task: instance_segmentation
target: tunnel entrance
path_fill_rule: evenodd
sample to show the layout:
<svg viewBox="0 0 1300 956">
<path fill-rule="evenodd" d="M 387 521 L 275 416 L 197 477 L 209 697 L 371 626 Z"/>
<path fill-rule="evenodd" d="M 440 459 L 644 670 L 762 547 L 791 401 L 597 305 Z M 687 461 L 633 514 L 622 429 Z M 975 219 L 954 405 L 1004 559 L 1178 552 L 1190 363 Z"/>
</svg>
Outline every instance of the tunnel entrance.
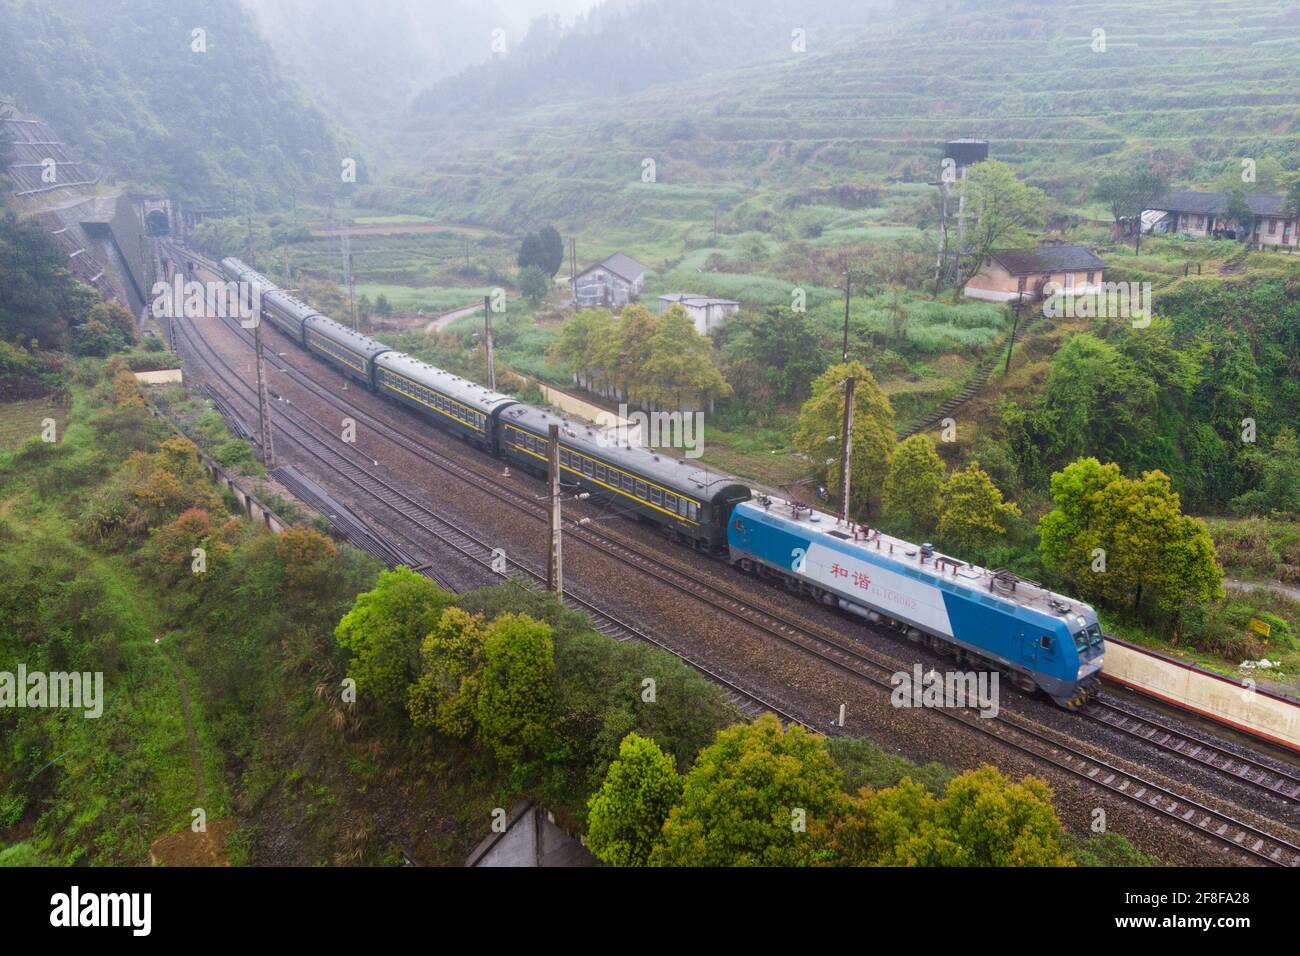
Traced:
<svg viewBox="0 0 1300 956">
<path fill-rule="evenodd" d="M 167 235 L 170 230 L 168 217 L 165 211 L 159 209 L 155 209 L 146 214 L 146 223 L 148 234 L 152 236 L 160 236 Z"/>
</svg>

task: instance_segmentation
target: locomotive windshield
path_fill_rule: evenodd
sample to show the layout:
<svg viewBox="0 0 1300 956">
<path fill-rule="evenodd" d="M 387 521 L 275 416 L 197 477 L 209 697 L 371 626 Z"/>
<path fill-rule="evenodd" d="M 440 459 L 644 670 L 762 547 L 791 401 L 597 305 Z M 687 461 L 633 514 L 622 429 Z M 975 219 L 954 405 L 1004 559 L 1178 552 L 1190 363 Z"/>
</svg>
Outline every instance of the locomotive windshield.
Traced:
<svg viewBox="0 0 1300 956">
<path fill-rule="evenodd" d="M 1078 631 L 1074 635 L 1077 650 L 1081 652 L 1091 646 L 1095 648 L 1101 646 L 1104 638 L 1099 624 L 1094 623 Z"/>
</svg>

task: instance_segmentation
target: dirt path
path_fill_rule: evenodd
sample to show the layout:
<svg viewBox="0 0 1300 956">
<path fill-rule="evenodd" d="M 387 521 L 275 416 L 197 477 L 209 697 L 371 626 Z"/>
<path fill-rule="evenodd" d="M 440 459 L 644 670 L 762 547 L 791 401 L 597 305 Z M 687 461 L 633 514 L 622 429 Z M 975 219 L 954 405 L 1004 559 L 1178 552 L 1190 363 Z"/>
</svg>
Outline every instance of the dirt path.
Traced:
<svg viewBox="0 0 1300 956">
<path fill-rule="evenodd" d="M 164 649 L 162 652 L 174 676 L 179 692 L 186 735 L 190 751 L 191 761 L 195 776 L 195 783 L 198 807 L 203 807 L 207 801 L 206 782 L 197 737 L 192 720 L 187 685 L 181 668 Z"/>
<path fill-rule="evenodd" d="M 440 315 L 429 322 L 425 327 L 426 334 L 441 330 L 458 319 L 482 310 L 482 304 L 474 304 Z"/>
<path fill-rule="evenodd" d="M 1250 581 L 1225 578 L 1223 584 L 1228 587 L 1233 587 L 1245 590 L 1269 590 L 1300 601 L 1300 588 L 1286 585 L 1273 581 Z"/>
</svg>

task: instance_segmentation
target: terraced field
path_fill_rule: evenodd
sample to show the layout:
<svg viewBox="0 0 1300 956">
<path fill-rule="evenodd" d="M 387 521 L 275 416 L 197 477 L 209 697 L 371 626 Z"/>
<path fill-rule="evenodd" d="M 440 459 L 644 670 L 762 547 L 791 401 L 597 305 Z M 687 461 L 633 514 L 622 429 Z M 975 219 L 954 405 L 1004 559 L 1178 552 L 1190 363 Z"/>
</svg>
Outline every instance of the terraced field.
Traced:
<svg viewBox="0 0 1300 956">
<path fill-rule="evenodd" d="M 0 451 L 14 450 L 30 438 L 41 436 L 43 420 L 53 418 L 57 424 L 56 434 L 61 436 L 67 420 L 67 410 L 49 398 L 0 403 Z"/>
<path fill-rule="evenodd" d="M 1241 157 L 1272 157 L 1293 166 L 1300 116 L 1293 80 L 1300 64 L 1300 8 L 1287 0 L 1145 0 L 1141 3 L 1087 2 L 978 4 L 932 3 L 868 32 L 842 38 L 810 36 L 808 52 L 697 81 L 593 103 L 552 106 L 522 114 L 486 112 L 470 127 L 420 129 L 419 171 L 404 180 L 404 210 L 507 227 L 551 218 L 578 228 L 598 223 L 611 235 L 634 230 L 656 249 L 712 226 L 715 212 L 744 216 L 746 202 L 779 210 L 811 185 L 851 181 L 923 183 L 934 176 L 941 141 L 973 134 L 991 140 L 993 153 L 1069 208 L 1084 203 L 1097 174 L 1120 163 L 1149 159 L 1164 167 L 1175 181 L 1202 182 L 1235 167 Z M 654 159 L 656 183 L 642 182 L 643 160 Z"/>
</svg>

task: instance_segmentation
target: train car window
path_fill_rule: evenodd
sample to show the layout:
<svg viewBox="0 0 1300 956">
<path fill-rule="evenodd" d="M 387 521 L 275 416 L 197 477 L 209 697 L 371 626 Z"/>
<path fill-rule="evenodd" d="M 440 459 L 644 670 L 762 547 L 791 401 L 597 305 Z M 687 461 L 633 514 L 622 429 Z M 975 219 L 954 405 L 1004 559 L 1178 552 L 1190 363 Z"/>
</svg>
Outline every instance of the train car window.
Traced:
<svg viewBox="0 0 1300 956">
<path fill-rule="evenodd" d="M 594 470 L 596 479 L 602 481 L 606 481 L 607 477 L 607 471 L 604 465 L 597 463 Z"/>
<path fill-rule="evenodd" d="M 679 516 L 683 517 L 687 517 L 689 512 L 688 513 L 689 503 L 684 499 L 679 499 L 677 508 Z"/>
<path fill-rule="evenodd" d="M 590 459 L 583 458 L 582 463 L 582 469 L 585 475 L 589 476 L 593 476 L 595 471 L 595 463 Z"/>
<path fill-rule="evenodd" d="M 697 520 L 698 518 L 699 509 L 697 505 L 692 502 L 689 506 L 689 516 L 691 520 Z"/>
<path fill-rule="evenodd" d="M 669 493 L 665 493 L 664 498 L 664 505 L 667 510 L 676 512 L 679 500 L 674 494 Z"/>
<path fill-rule="evenodd" d="M 663 501 L 663 493 L 657 488 L 650 488 L 650 499 L 653 504 L 658 505 L 662 505 Z"/>
<path fill-rule="evenodd" d="M 744 526 L 742 518 L 737 516 L 734 522 L 734 526 L 735 530 L 740 531 L 744 531 Z"/>
<path fill-rule="evenodd" d="M 635 493 L 637 497 L 644 499 L 647 497 L 647 487 L 645 483 L 638 480 L 635 485 Z"/>
<path fill-rule="evenodd" d="M 1044 649 L 1050 649 L 1052 646 L 1052 639 L 1050 635 L 1042 635 L 1040 638 L 1040 647 Z"/>
</svg>

